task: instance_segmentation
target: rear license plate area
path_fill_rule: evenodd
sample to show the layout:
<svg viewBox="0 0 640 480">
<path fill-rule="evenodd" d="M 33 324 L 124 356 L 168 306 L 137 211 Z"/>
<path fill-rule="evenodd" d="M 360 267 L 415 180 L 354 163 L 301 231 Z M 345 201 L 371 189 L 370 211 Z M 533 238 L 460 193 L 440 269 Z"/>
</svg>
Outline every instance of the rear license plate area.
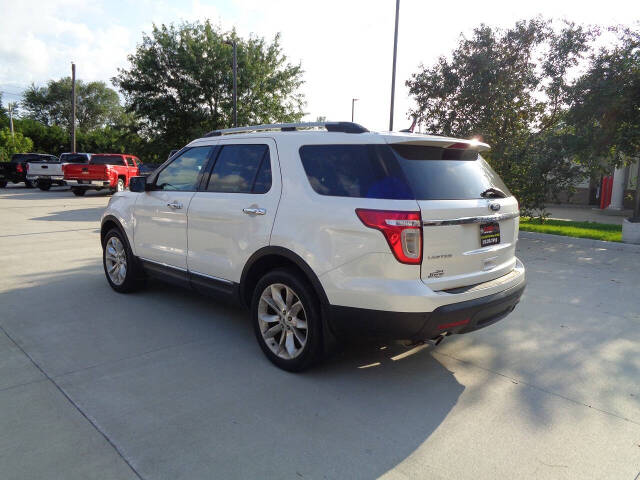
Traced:
<svg viewBox="0 0 640 480">
<path fill-rule="evenodd" d="M 489 246 L 501 243 L 500 242 L 500 226 L 498 222 L 492 222 L 488 223 L 480 224 L 480 241 L 481 247 Z"/>
</svg>

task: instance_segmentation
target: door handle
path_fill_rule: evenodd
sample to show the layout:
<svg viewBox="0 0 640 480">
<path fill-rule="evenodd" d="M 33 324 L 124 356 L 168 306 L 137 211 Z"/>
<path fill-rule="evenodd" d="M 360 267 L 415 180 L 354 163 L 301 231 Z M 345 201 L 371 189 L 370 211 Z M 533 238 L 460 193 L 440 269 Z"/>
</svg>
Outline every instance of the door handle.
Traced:
<svg viewBox="0 0 640 480">
<path fill-rule="evenodd" d="M 265 215 L 266 213 L 266 209 L 262 208 L 255 208 L 251 207 L 253 208 L 244 208 L 243 211 L 245 214 L 254 215 Z"/>
<path fill-rule="evenodd" d="M 184 206 L 181 203 L 177 202 L 173 201 L 175 202 L 171 202 L 167 203 L 167 206 L 174 209 L 180 209 Z"/>
</svg>

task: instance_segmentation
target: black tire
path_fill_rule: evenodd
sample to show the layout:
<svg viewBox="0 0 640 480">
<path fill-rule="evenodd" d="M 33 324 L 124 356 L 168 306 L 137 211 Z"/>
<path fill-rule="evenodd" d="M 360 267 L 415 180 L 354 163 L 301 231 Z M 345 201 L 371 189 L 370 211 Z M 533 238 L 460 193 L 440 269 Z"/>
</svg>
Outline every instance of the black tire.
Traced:
<svg viewBox="0 0 640 480">
<path fill-rule="evenodd" d="M 76 196 L 84 196 L 86 192 L 86 189 L 82 188 L 72 187 L 71 190 Z"/>
<path fill-rule="evenodd" d="M 25 187 L 28 188 L 34 188 L 37 186 L 37 182 L 35 181 L 33 181 L 25 180 Z"/>
<path fill-rule="evenodd" d="M 138 290 L 144 286 L 145 280 L 144 272 L 139 262 L 132 252 L 129 243 L 123 234 L 116 227 L 109 231 L 105 237 L 102 245 L 103 249 L 103 266 L 106 278 L 111 288 L 120 293 L 129 293 Z M 118 284 L 114 282 L 110 276 L 107 267 L 107 246 L 113 237 L 117 238 L 124 248 L 126 264 L 126 274 L 122 283 Z"/>
<path fill-rule="evenodd" d="M 38 188 L 43 191 L 48 191 L 51 187 L 51 182 L 39 181 L 37 185 Z"/>
<path fill-rule="evenodd" d="M 282 268 L 271 271 L 264 275 L 258 282 L 253 293 L 251 307 L 251 316 L 257 341 L 264 353 L 271 362 L 280 368 L 292 372 L 297 372 L 307 369 L 321 360 L 324 355 L 323 341 L 322 314 L 318 298 L 313 288 L 305 278 L 295 271 L 291 269 Z M 298 355 L 290 359 L 282 358 L 272 351 L 263 337 L 259 316 L 260 298 L 267 287 L 274 284 L 281 284 L 293 290 L 303 305 L 307 329 L 306 344 Z"/>
<path fill-rule="evenodd" d="M 0 188 L 5 188 L 7 185 L 7 181 L 0 181 Z"/>
</svg>

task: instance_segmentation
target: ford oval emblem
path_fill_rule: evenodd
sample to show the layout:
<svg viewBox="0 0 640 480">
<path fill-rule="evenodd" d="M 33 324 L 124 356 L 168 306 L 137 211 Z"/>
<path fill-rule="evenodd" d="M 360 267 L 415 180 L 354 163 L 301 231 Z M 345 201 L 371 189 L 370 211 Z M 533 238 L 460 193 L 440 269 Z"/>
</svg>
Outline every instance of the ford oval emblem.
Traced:
<svg viewBox="0 0 640 480">
<path fill-rule="evenodd" d="M 492 211 L 496 212 L 500 210 L 501 206 L 499 203 L 491 203 L 490 202 L 489 207 Z"/>
</svg>

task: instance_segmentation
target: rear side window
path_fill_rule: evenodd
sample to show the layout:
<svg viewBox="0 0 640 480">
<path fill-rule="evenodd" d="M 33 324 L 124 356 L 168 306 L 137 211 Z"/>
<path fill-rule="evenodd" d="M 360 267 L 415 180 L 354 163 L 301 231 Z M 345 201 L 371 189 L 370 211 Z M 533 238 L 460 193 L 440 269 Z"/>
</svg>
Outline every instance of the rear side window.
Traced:
<svg viewBox="0 0 640 480">
<path fill-rule="evenodd" d="M 300 155 L 306 174 L 313 189 L 319 194 L 333 196 L 387 199 L 414 199 L 410 188 L 391 151 L 386 145 L 307 145 L 300 148 Z"/>
<path fill-rule="evenodd" d="M 122 166 L 125 165 L 124 160 L 121 156 L 111 155 L 93 155 L 91 159 L 90 163 L 96 165 L 118 165 Z"/>
<path fill-rule="evenodd" d="M 252 144 L 248 145 L 223 145 L 212 171 L 207 187 L 207 191 L 233 193 L 265 193 L 271 188 L 271 174 L 269 150 L 267 145 Z"/>
</svg>

